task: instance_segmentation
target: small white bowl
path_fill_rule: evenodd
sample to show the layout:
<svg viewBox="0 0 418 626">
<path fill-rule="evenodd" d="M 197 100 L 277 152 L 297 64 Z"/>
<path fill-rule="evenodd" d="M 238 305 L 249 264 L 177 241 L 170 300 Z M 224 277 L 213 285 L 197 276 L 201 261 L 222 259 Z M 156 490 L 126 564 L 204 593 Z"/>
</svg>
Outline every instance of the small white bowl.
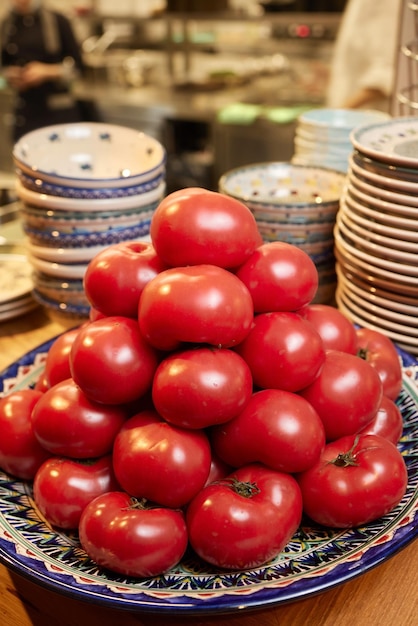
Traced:
<svg viewBox="0 0 418 626">
<path fill-rule="evenodd" d="M 47 126 L 27 133 L 16 142 L 11 152 L 15 165 L 32 176 L 36 176 L 53 184 L 81 187 L 118 187 L 139 185 L 155 176 L 166 160 L 166 150 L 157 139 L 135 129 L 107 123 L 86 122 Z"/>
<path fill-rule="evenodd" d="M 66 264 L 44 260 L 29 254 L 28 255 L 28 260 L 34 268 L 47 275 L 56 277 L 74 279 L 81 279 L 83 278 L 87 268 L 88 262 L 77 264 Z"/>
</svg>

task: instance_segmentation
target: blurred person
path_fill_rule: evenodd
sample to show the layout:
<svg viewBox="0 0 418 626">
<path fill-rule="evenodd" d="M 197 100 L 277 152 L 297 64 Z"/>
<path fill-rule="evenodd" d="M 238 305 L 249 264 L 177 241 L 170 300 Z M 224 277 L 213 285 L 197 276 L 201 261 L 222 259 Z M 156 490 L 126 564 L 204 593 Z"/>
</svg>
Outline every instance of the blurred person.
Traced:
<svg viewBox="0 0 418 626">
<path fill-rule="evenodd" d="M 328 85 L 326 106 L 333 108 L 361 108 L 381 110 L 390 112 L 391 101 L 395 78 L 397 53 L 401 18 L 402 0 L 348 0 L 343 13 L 335 44 Z"/>
<path fill-rule="evenodd" d="M 2 75 L 10 87 L 15 90 L 13 141 L 30 131 L 47 125 L 82 121 L 84 116 L 79 103 L 71 93 L 71 83 L 76 76 L 83 73 L 84 67 L 82 56 L 69 19 L 64 15 L 49 8 L 40 0 L 9 0 L 11 7 L 2 22 L 0 31 Z"/>
</svg>

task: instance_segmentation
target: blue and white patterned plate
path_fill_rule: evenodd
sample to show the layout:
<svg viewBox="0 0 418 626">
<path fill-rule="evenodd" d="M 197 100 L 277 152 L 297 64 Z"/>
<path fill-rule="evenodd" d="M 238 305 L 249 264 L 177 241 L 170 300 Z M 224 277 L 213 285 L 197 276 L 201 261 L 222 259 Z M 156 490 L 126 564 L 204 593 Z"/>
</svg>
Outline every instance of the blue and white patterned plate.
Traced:
<svg viewBox="0 0 418 626">
<path fill-rule="evenodd" d="M 177 613 L 201 614 L 267 607 L 307 597 L 345 582 L 382 563 L 417 537 L 418 529 L 418 365 L 416 359 L 399 350 L 403 365 L 404 385 L 398 401 L 404 420 L 404 432 L 399 445 L 408 468 L 409 480 L 407 491 L 400 504 L 389 514 L 361 528 L 337 531 L 305 523 L 278 557 L 268 564 L 251 570 L 227 572 L 215 569 L 190 554 L 176 567 L 166 574 L 153 578 L 133 579 L 103 571 L 92 562 L 81 548 L 76 533 L 70 534 L 53 530 L 42 518 L 35 507 L 30 485 L 0 472 L 0 560 L 11 569 L 39 584 L 71 597 L 117 608 L 161 613 L 175 609 Z M 34 385 L 43 369 L 46 355 L 53 339 L 25 355 L 1 374 L 2 391 L 4 395 L 12 389 L 23 389 Z"/>
</svg>

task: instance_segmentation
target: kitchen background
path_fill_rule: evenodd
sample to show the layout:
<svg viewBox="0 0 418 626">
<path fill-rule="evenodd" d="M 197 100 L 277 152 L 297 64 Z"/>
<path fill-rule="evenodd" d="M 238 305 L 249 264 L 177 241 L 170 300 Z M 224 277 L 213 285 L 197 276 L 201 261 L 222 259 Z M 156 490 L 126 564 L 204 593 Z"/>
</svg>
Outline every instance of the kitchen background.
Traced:
<svg viewBox="0 0 418 626">
<path fill-rule="evenodd" d="M 167 180 L 168 190 L 194 185 L 215 188 L 222 173 L 240 165 L 263 161 L 286 161 L 292 157 L 296 117 L 304 109 L 323 105 L 333 47 L 345 0 L 166 0 L 50 0 L 48 4 L 66 12 L 72 21 L 88 67 L 88 79 L 74 83 L 74 93 L 82 100 L 95 102 L 102 120 L 139 129 L 159 139 L 167 149 Z M 13 95 L 4 83 L 0 83 L 0 171 L 11 171 L 10 110 Z M 3 3 L 0 13 L 8 7 Z"/>
</svg>

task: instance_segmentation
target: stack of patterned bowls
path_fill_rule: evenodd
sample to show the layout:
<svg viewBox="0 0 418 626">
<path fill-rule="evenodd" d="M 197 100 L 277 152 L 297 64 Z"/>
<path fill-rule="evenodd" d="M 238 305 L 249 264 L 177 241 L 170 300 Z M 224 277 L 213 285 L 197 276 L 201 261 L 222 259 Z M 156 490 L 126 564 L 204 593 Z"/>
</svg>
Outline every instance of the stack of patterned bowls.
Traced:
<svg viewBox="0 0 418 626">
<path fill-rule="evenodd" d="M 249 207 L 256 219 L 260 233 L 264 241 L 282 241 L 290 243 L 304 250 L 314 262 L 318 270 L 319 285 L 315 301 L 323 303 L 333 302 L 337 282 L 335 266 L 333 230 L 346 175 L 335 170 L 312 166 L 301 166 L 283 162 L 267 162 L 237 168 L 225 173 L 219 180 L 219 191 L 240 200 Z"/>
<path fill-rule="evenodd" d="M 89 306 L 83 290 L 83 277 L 89 261 L 104 248 L 115 243 L 148 238 L 151 218 L 156 208 L 165 194 L 166 153 L 163 147 L 155 138 L 133 129 L 105 123 L 82 123 L 50 126 L 28 133 L 13 146 L 13 156 L 17 177 L 17 194 L 19 199 L 22 224 L 27 240 L 28 258 L 33 267 L 34 297 L 43 305 L 50 309 L 81 317 L 88 316 Z"/>
<path fill-rule="evenodd" d="M 390 117 L 382 111 L 317 108 L 305 112 L 300 115 L 297 121 L 294 140 L 294 153 L 292 163 L 303 165 L 314 165 L 327 167 L 341 171 L 346 172 L 348 167 L 348 161 L 352 148 L 350 134 L 357 126 L 383 121 Z"/>
<path fill-rule="evenodd" d="M 384 123 L 366 126 L 356 129 L 352 134 L 353 151 L 350 157 L 350 165 L 335 227 L 335 240 L 338 278 L 337 305 L 348 317 L 360 325 L 382 331 L 403 348 L 413 354 L 418 355 L 418 117 L 408 118 L 395 118 Z"/>
</svg>

